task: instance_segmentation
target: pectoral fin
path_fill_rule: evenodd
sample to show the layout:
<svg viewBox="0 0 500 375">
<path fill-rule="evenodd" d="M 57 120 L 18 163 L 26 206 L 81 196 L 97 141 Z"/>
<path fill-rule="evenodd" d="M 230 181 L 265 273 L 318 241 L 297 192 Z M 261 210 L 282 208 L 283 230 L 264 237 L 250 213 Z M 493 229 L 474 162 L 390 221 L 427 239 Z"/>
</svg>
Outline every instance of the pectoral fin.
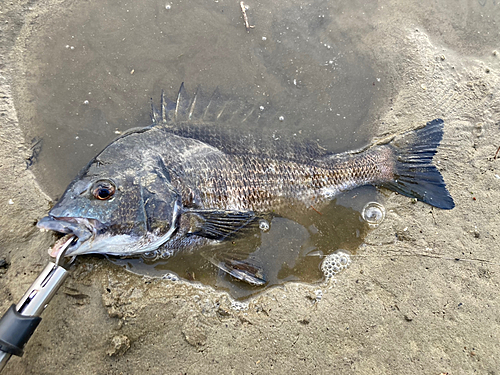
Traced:
<svg viewBox="0 0 500 375">
<path fill-rule="evenodd" d="M 223 240 L 234 236 L 239 233 L 242 229 L 253 227 L 253 224 L 258 224 L 257 216 L 251 211 L 239 211 L 217 210 L 188 210 L 183 213 L 189 215 L 191 228 L 188 233 L 190 235 L 196 235 L 216 240 Z"/>
</svg>

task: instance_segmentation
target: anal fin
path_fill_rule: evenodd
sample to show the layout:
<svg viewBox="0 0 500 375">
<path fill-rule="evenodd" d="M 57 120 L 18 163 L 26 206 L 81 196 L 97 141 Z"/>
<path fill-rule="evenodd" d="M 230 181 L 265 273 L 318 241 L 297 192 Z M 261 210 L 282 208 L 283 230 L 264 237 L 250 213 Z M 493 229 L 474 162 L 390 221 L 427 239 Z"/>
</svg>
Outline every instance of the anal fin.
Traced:
<svg viewBox="0 0 500 375">
<path fill-rule="evenodd" d="M 235 278 L 254 286 L 264 286 L 267 282 L 264 273 L 263 268 L 258 264 L 257 260 L 247 256 L 247 258 L 242 260 L 246 255 L 234 253 L 235 252 L 216 252 L 208 254 L 206 251 L 201 254 L 214 265 L 223 271 Z"/>
</svg>

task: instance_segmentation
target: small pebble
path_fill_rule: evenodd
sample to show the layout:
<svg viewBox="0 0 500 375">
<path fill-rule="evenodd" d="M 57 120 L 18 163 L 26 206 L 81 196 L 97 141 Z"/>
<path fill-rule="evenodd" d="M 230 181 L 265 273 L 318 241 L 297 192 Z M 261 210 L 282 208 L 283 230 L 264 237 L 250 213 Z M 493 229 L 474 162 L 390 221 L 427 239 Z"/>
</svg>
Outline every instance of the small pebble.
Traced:
<svg viewBox="0 0 500 375">
<path fill-rule="evenodd" d="M 0 268 L 8 268 L 9 264 L 6 259 L 2 257 L 1 259 L 0 257 Z"/>
<path fill-rule="evenodd" d="M 129 349 L 131 344 L 130 340 L 127 336 L 123 335 L 118 335 L 120 336 L 115 336 L 112 340 L 111 345 L 107 352 L 108 356 L 120 356 L 124 354 Z"/>
</svg>

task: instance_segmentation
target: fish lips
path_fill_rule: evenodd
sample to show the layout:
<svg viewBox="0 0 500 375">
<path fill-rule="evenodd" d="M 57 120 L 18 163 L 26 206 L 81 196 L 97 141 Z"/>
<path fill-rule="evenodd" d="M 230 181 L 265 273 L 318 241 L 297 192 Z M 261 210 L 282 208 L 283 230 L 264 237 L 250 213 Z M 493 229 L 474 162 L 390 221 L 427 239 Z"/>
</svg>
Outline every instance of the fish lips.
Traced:
<svg viewBox="0 0 500 375">
<path fill-rule="evenodd" d="M 44 217 L 37 223 L 37 227 L 41 229 L 50 230 L 66 234 L 73 234 L 78 237 L 78 241 L 71 245 L 65 253 L 66 256 L 71 256 L 83 242 L 88 240 L 95 235 L 95 231 L 97 226 L 96 223 L 91 223 L 97 220 L 78 218 L 64 217 L 62 218 L 49 215 L 49 216 Z"/>
</svg>

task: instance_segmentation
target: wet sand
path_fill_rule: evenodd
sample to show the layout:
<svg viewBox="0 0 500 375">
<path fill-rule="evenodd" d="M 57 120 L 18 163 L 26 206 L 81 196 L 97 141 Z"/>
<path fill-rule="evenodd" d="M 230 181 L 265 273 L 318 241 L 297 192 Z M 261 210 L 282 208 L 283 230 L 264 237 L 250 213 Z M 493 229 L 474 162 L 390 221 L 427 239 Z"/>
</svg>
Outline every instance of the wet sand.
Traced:
<svg viewBox="0 0 500 375">
<path fill-rule="evenodd" d="M 457 205 L 452 211 L 438 210 L 385 191 L 386 221 L 369 233 L 349 268 L 328 285 L 287 284 L 264 292 L 245 303 L 235 303 L 224 292 L 193 285 L 132 275 L 100 258 L 80 258 L 74 272 L 43 314 L 43 320 L 21 358 L 12 358 L 4 372 L 8 374 L 131 374 L 266 373 L 413 374 L 497 374 L 500 348 L 499 242 L 500 159 L 493 158 L 500 144 L 500 68 L 496 30 L 498 6 L 489 1 L 463 4 L 463 9 L 451 15 L 444 5 L 387 4 L 370 9 L 372 14 L 351 13 L 338 15 L 334 25 L 341 30 L 350 30 L 350 22 L 361 22 L 366 27 L 352 34 L 353 43 L 363 46 L 374 62 L 373 72 L 381 71 L 387 83 L 374 118 L 378 136 L 409 130 L 437 117 L 445 120 L 445 137 L 435 160 Z M 49 16 L 72 4 L 62 1 L 19 2 L 2 5 L 0 16 L 0 135 L 3 146 L 0 150 L 0 225 L 1 257 L 8 263 L 0 268 L 1 311 L 16 303 L 46 264 L 48 247 L 53 243 L 53 235 L 39 232 L 33 224 L 48 211 L 51 201 L 26 165 L 31 148 L 19 125 L 19 116 L 28 122 L 30 114 L 23 110 L 19 88 L 13 85 L 29 73 L 21 64 L 27 43 Z M 258 29 L 259 18 L 251 20 Z"/>
</svg>

